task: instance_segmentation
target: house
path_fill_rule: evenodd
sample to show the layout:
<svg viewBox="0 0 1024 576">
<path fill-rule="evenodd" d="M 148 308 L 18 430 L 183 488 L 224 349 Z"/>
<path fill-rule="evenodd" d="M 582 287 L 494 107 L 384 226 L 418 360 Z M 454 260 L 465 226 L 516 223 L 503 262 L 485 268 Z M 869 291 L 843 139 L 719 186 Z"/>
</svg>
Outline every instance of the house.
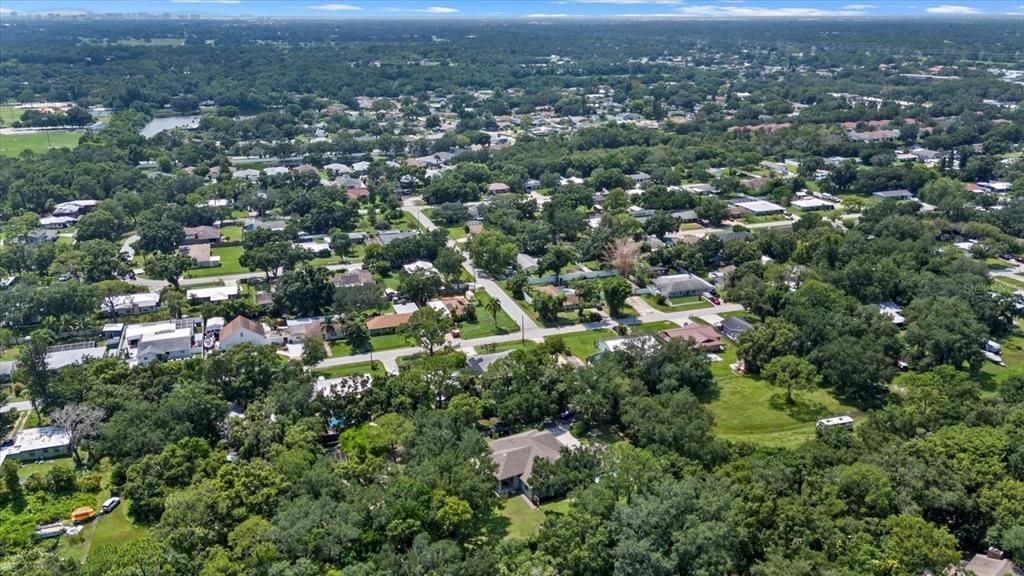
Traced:
<svg viewBox="0 0 1024 576">
<path fill-rule="evenodd" d="M 403 270 L 407 273 L 412 274 L 418 272 L 423 272 L 437 275 L 439 273 L 435 266 L 430 262 L 419 260 L 416 261 L 403 265 Z"/>
<path fill-rule="evenodd" d="M 975 576 L 1023 576 L 1024 572 L 1017 568 L 1009 559 L 1003 558 L 1003 552 L 991 547 L 986 554 L 976 554 L 971 560 L 948 572 L 952 576 L 964 576 L 969 574 Z"/>
<path fill-rule="evenodd" d="M 115 295 L 106 296 L 103 300 L 102 305 L 102 311 L 104 315 L 111 316 L 134 315 L 152 312 L 158 310 L 160 305 L 160 295 L 157 293 L 133 293 L 135 294 Z"/>
<path fill-rule="evenodd" d="M 11 382 L 13 378 L 13 374 L 16 368 L 16 361 L 0 361 L 0 383 L 4 383 Z"/>
<path fill-rule="evenodd" d="M 289 173 L 288 168 L 281 166 L 274 167 L 269 167 L 264 169 L 263 172 L 266 175 L 272 177 L 285 175 Z"/>
<path fill-rule="evenodd" d="M 96 346 L 95 342 L 91 341 L 78 342 L 52 346 L 47 349 L 46 360 L 47 368 L 51 371 L 58 371 L 64 367 L 83 363 L 91 359 L 104 357 L 107 353 L 106 347 L 102 346 Z"/>
<path fill-rule="evenodd" d="M 902 308 L 892 302 L 882 302 L 878 304 L 880 313 L 891 318 L 893 324 L 900 326 L 904 324 L 905 318 L 902 314 Z"/>
<path fill-rule="evenodd" d="M 42 427 L 23 429 L 17 434 L 14 440 L 14 444 L 0 450 L 0 465 L 8 458 L 14 461 L 32 461 L 62 457 L 70 454 L 70 437 L 64 428 L 57 426 L 46 426 Z"/>
<path fill-rule="evenodd" d="M 533 192 L 541 188 L 541 181 L 534 179 L 528 179 L 524 184 L 524 190 L 527 192 Z"/>
<path fill-rule="evenodd" d="M 233 173 L 233 177 L 239 179 L 250 181 L 256 181 L 260 178 L 260 173 L 258 170 L 248 169 L 241 169 L 243 170 L 238 170 Z"/>
<path fill-rule="evenodd" d="M 671 213 L 671 215 L 682 223 L 697 223 L 700 219 L 696 212 L 693 210 L 679 210 Z"/>
<path fill-rule="evenodd" d="M 363 232 L 350 232 L 346 234 L 350 244 L 361 245 L 366 243 L 368 239 L 368 235 Z"/>
<path fill-rule="evenodd" d="M 184 236 L 183 245 L 208 244 L 220 241 L 221 233 L 219 228 L 212 226 L 198 226 L 196 227 L 184 227 Z"/>
<path fill-rule="evenodd" d="M 851 141 L 858 142 L 878 142 L 895 140 L 900 137 L 900 130 L 884 130 L 860 131 L 862 132 L 852 131 L 847 133 L 848 137 Z"/>
<path fill-rule="evenodd" d="M 461 320 L 466 318 L 472 310 L 469 300 L 463 296 L 451 296 L 429 301 L 427 305 L 441 313 L 449 316 L 455 320 Z"/>
<path fill-rule="evenodd" d="M 681 274 L 669 275 L 662 276 L 653 280 L 653 284 L 660 294 L 670 298 L 698 295 L 711 290 L 713 287 L 710 283 L 692 274 L 686 273 Z"/>
<path fill-rule="evenodd" d="M 411 238 L 418 235 L 419 231 L 415 230 L 411 231 L 387 230 L 382 230 L 377 233 L 376 242 L 385 245 L 387 245 L 398 239 L 405 238 Z"/>
<path fill-rule="evenodd" d="M 186 291 L 186 295 L 189 301 L 194 302 L 222 302 L 234 299 L 240 296 L 240 291 L 238 285 L 232 285 L 228 286 L 218 286 L 207 288 L 202 288 L 190 289 Z"/>
<path fill-rule="evenodd" d="M 498 483 L 497 491 L 499 495 L 504 495 L 521 493 L 534 502 L 538 501 L 529 482 L 535 460 L 540 457 L 552 463 L 560 459 L 561 442 L 549 431 L 531 430 L 491 441 L 489 445 L 493 459 L 497 466 L 496 476 Z"/>
<path fill-rule="evenodd" d="M 764 160 L 759 163 L 759 166 L 775 174 L 783 176 L 789 176 L 789 171 L 785 164 L 781 163 Z"/>
<path fill-rule="evenodd" d="M 834 209 L 837 205 L 817 198 L 813 197 L 799 200 L 795 200 L 790 203 L 791 206 L 799 209 L 805 211 L 830 210 Z"/>
<path fill-rule="evenodd" d="M 360 200 L 369 198 L 370 193 L 368 189 L 364 187 L 359 187 L 355 188 L 348 188 L 345 193 L 347 198 L 353 200 Z"/>
<path fill-rule="evenodd" d="M 314 383 L 313 397 L 335 397 L 354 396 L 359 397 L 372 386 L 373 379 L 371 374 L 366 373 L 362 374 L 357 374 L 335 378 L 325 378 L 321 375 Z"/>
<path fill-rule="evenodd" d="M 487 188 L 487 192 L 491 194 L 502 194 L 507 193 L 511 190 L 508 185 L 503 183 L 490 183 Z"/>
<path fill-rule="evenodd" d="M 637 345 L 644 348 L 650 348 L 660 346 L 658 341 L 653 335 L 641 335 L 600 341 L 596 345 L 598 352 L 587 359 L 592 362 L 604 354 L 626 349 L 630 346 Z"/>
<path fill-rule="evenodd" d="M 576 291 L 569 288 L 559 287 L 551 285 L 543 285 L 534 289 L 536 292 L 546 294 L 562 300 L 562 310 L 567 311 L 576 310 L 579 305 L 579 299 Z"/>
<path fill-rule="evenodd" d="M 142 366 L 158 360 L 171 360 L 188 358 L 201 353 L 201 336 L 198 347 L 196 344 L 197 336 L 191 327 L 181 327 L 144 335 L 139 341 L 134 359 Z"/>
<path fill-rule="evenodd" d="M 913 195 L 909 190 L 903 189 L 899 189 L 895 190 L 890 190 L 874 192 L 872 196 L 885 200 L 909 200 L 913 199 Z"/>
<path fill-rule="evenodd" d="M 638 173 L 628 175 L 630 179 L 631 179 L 635 186 L 639 187 L 643 187 L 651 181 L 651 176 L 643 172 L 636 172 Z"/>
<path fill-rule="evenodd" d="M 722 318 L 722 320 L 715 326 L 725 337 L 734 342 L 738 342 L 742 334 L 753 328 L 752 324 L 741 318 L 734 316 Z"/>
<path fill-rule="evenodd" d="M 366 321 L 366 325 L 370 334 L 375 335 L 394 333 L 400 328 L 406 325 L 411 317 L 413 313 L 404 313 L 400 314 L 389 314 L 372 317 Z"/>
<path fill-rule="evenodd" d="M 258 346 L 267 344 L 266 332 L 264 326 L 257 321 L 251 320 L 243 316 L 238 316 L 222 327 L 219 334 L 220 350 L 225 351 L 243 344 L 252 344 Z"/>
<path fill-rule="evenodd" d="M 251 232 L 257 229 L 267 229 L 273 231 L 284 231 L 287 225 L 286 221 L 280 220 L 264 220 L 256 218 L 248 218 L 243 223 L 243 230 L 246 232 Z"/>
<path fill-rule="evenodd" d="M 658 336 L 664 341 L 675 340 L 689 341 L 696 347 L 706 351 L 718 352 L 722 350 L 723 346 L 720 335 L 711 327 L 701 324 L 694 323 L 684 327 L 664 330 L 658 332 Z"/>
<path fill-rule="evenodd" d="M 217 267 L 221 265 L 221 261 L 220 256 L 211 254 L 211 248 L 210 244 L 193 244 L 180 247 L 181 252 L 193 259 L 195 268 L 206 268 Z"/>
<path fill-rule="evenodd" d="M 78 218 L 69 216 L 51 216 L 39 218 L 40 226 L 48 230 L 53 230 L 72 226 L 77 223 Z"/>
<path fill-rule="evenodd" d="M 375 280 L 372 274 L 368 270 L 362 269 L 353 269 L 335 275 L 330 278 L 331 284 L 336 288 L 356 286 L 361 286 L 375 284 Z"/>
<path fill-rule="evenodd" d="M 93 210 L 99 204 L 99 200 L 75 200 L 73 201 L 63 202 L 55 205 L 52 212 L 53 216 L 77 216 Z"/>
<path fill-rule="evenodd" d="M 49 230 L 40 228 L 40 229 L 31 230 L 25 234 L 25 240 L 26 244 L 31 245 L 41 244 L 47 242 L 55 242 L 58 237 L 58 233 L 54 230 Z"/>
<path fill-rule="evenodd" d="M 741 202 L 733 204 L 746 212 L 758 216 L 781 214 L 785 212 L 785 208 L 771 202 L 758 200 Z"/>
<path fill-rule="evenodd" d="M 344 164 L 338 163 L 332 163 L 324 166 L 325 171 L 332 176 L 337 176 L 346 175 L 352 172 L 352 168 Z"/>
<path fill-rule="evenodd" d="M 506 350 L 487 354 L 479 354 L 471 356 L 467 358 L 467 365 L 475 374 L 479 375 L 485 373 L 490 366 L 495 362 L 511 354 L 514 350 Z"/>
<path fill-rule="evenodd" d="M 708 183 L 696 183 L 692 184 L 685 184 L 681 186 L 682 189 L 694 195 L 713 195 L 718 193 L 718 190 L 712 185 Z"/>
</svg>

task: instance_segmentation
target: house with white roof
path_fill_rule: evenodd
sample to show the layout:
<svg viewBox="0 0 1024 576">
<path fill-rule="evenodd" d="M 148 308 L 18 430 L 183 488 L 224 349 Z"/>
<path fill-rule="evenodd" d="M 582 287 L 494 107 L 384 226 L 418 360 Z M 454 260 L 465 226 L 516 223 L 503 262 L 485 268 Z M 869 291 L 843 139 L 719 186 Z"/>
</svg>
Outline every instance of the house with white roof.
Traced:
<svg viewBox="0 0 1024 576">
<path fill-rule="evenodd" d="M 238 285 L 231 285 L 229 286 L 220 286 L 205 288 L 190 289 L 186 291 L 186 295 L 189 301 L 196 302 L 222 302 L 240 297 L 240 291 Z"/>
<path fill-rule="evenodd" d="M 160 305 L 160 295 L 157 293 L 150 292 L 148 293 L 142 293 L 119 295 L 113 295 L 105 297 L 102 304 L 102 311 L 104 315 L 110 316 L 133 315 L 148 313 L 158 310 Z"/>
<path fill-rule="evenodd" d="M 0 466 L 8 458 L 14 461 L 32 461 L 62 457 L 70 454 L 70 437 L 64 428 L 57 426 L 46 426 L 42 427 L 23 429 L 17 434 L 14 440 L 14 444 L 0 450 Z"/>
</svg>

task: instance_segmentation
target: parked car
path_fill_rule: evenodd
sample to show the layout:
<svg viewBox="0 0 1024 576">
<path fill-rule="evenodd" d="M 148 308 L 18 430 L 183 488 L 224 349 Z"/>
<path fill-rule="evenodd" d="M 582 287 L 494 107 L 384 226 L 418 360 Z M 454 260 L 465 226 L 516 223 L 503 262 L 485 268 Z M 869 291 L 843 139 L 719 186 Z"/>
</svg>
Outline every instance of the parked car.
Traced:
<svg viewBox="0 0 1024 576">
<path fill-rule="evenodd" d="M 102 504 L 101 508 L 103 513 L 109 513 L 116 508 L 119 504 L 121 500 L 119 497 L 114 496 L 109 498 Z"/>
</svg>

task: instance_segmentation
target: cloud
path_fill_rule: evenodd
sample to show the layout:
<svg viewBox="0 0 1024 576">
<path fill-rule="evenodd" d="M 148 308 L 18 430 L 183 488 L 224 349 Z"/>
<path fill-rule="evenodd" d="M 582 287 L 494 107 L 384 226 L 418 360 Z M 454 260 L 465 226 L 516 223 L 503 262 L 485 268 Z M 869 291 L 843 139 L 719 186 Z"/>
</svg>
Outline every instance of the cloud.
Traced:
<svg viewBox="0 0 1024 576">
<path fill-rule="evenodd" d="M 528 14 L 524 17 L 531 18 L 537 18 L 541 19 L 548 18 L 568 18 L 572 16 L 565 13 L 534 13 L 532 14 Z"/>
<path fill-rule="evenodd" d="M 871 4 L 851 4 L 849 5 L 843 6 L 842 10 L 867 10 L 872 9 L 878 6 Z"/>
<path fill-rule="evenodd" d="M 8 8 L 0 7 L 0 15 L 5 15 L 14 12 L 14 11 Z"/>
<path fill-rule="evenodd" d="M 933 14 L 955 14 L 959 15 L 978 14 L 979 12 L 976 8 L 968 6 L 956 5 L 941 5 L 927 8 L 925 11 Z"/>
<path fill-rule="evenodd" d="M 242 3 L 242 0 L 169 0 L 173 3 L 186 4 L 238 4 Z"/>
<path fill-rule="evenodd" d="M 777 7 L 779 8 L 705 5 L 697 6 L 683 6 L 678 9 L 678 15 L 684 17 L 725 18 L 761 18 L 784 17 L 798 18 L 807 17 L 826 17 L 859 16 L 866 14 L 861 10 L 857 9 L 829 10 L 803 7 Z"/>
<path fill-rule="evenodd" d="M 390 8 L 383 8 L 382 11 L 387 12 L 423 13 L 432 14 L 449 14 L 459 12 L 455 8 L 439 6 L 432 6 L 421 9 L 411 9 L 388 7 Z"/>
<path fill-rule="evenodd" d="M 323 5 L 307 6 L 307 9 L 325 11 L 352 11 L 361 10 L 362 8 L 358 6 L 347 4 L 325 4 Z"/>
</svg>

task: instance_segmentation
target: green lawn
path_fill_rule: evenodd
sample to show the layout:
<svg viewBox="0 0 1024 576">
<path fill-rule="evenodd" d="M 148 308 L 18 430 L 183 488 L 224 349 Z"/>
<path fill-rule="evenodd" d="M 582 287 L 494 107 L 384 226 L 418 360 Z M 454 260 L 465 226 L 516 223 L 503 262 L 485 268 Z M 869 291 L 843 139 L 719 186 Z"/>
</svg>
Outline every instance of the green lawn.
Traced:
<svg viewBox="0 0 1024 576">
<path fill-rule="evenodd" d="M 244 232 L 242 226 L 226 226 L 221 228 L 221 237 L 223 241 L 241 241 L 244 236 Z"/>
<path fill-rule="evenodd" d="M 44 475 L 52 468 L 57 465 L 61 464 L 72 467 L 74 466 L 74 461 L 70 456 L 59 458 L 45 461 L 41 463 L 30 463 L 23 465 L 18 468 L 18 476 L 23 480 L 34 473 L 38 473 Z"/>
<path fill-rule="evenodd" d="M 825 389 L 802 393 L 796 407 L 788 408 L 772 400 L 782 392 L 762 380 L 733 373 L 728 366 L 736 361 L 736 348 L 728 344 L 721 361 L 712 363 L 712 369 L 719 395 L 706 406 L 715 418 L 714 430 L 716 434 L 729 440 L 755 443 L 768 446 L 785 447 L 794 447 L 814 437 L 816 420 L 833 415 L 858 414 L 855 408 L 842 405 Z"/>
<path fill-rule="evenodd" d="M 603 340 L 613 339 L 617 337 L 616 333 L 608 329 L 599 329 L 581 332 L 577 332 L 563 335 L 562 338 L 571 353 L 578 358 L 585 360 L 590 356 L 598 352 L 597 343 Z"/>
<path fill-rule="evenodd" d="M 629 326 L 633 334 L 648 334 L 657 332 L 664 330 L 674 329 L 680 327 L 676 323 L 668 321 L 656 321 L 652 322 L 649 322 L 638 325 Z"/>
<path fill-rule="evenodd" d="M 453 240 L 459 240 L 467 237 L 469 235 L 466 231 L 464 226 L 455 226 L 446 228 L 449 238 Z"/>
<path fill-rule="evenodd" d="M 117 545 L 145 536 L 148 529 L 134 524 L 126 514 L 131 503 L 122 499 L 122 503 L 109 514 L 100 516 L 85 526 L 80 534 L 74 537 L 62 537 L 58 545 L 58 551 L 61 556 L 84 562 L 92 550 L 102 546 Z M 110 482 L 111 472 L 109 462 L 103 462 L 103 476 L 102 489 L 96 494 L 95 509 L 99 510 L 102 503 L 112 495 Z"/>
<path fill-rule="evenodd" d="M 8 135 L 0 136 L 0 156 L 13 157 L 20 155 L 22 151 L 28 149 L 41 154 L 52 148 L 75 148 L 84 132 L 80 131 L 73 132 L 65 131 L 48 131 L 35 133 Z"/>
<path fill-rule="evenodd" d="M 1015 288 L 1024 288 L 1024 280 L 1019 279 L 1015 276 L 993 276 L 993 279 L 999 282 L 1006 284 Z"/>
<path fill-rule="evenodd" d="M 10 127 L 11 123 L 20 119 L 25 110 L 19 109 L 13 106 L 0 106 L 0 121 L 2 121 L 4 127 Z"/>
<path fill-rule="evenodd" d="M 538 508 L 532 507 L 523 496 L 508 496 L 498 513 L 509 521 L 504 538 L 511 539 L 520 539 L 529 538 L 537 535 L 546 518 L 546 513 L 568 513 L 571 504 L 569 500 L 565 499 L 543 504 Z"/>
<path fill-rule="evenodd" d="M 645 294 L 641 296 L 643 300 L 656 309 L 665 312 L 670 312 L 692 310 L 712 307 L 714 305 L 698 296 L 692 296 L 671 298 L 667 301 L 672 305 L 665 305 L 659 304 L 656 297 L 652 295 Z"/>
<path fill-rule="evenodd" d="M 487 354 L 499 352 L 507 350 L 529 350 L 537 347 L 539 344 L 531 340 L 516 340 L 512 341 L 476 346 L 475 349 L 478 354 Z"/>
<path fill-rule="evenodd" d="M 371 369 L 370 362 L 365 362 L 319 369 L 314 372 L 325 377 L 334 378 L 369 373 L 377 375 L 382 375 L 384 370 L 381 362 L 377 361 L 374 362 L 375 366 Z"/>
<path fill-rule="evenodd" d="M 7 361 L 16 359 L 20 351 L 20 346 L 14 346 L 5 349 L 0 355 L 0 361 Z"/>
<path fill-rule="evenodd" d="M 463 322 L 459 323 L 460 334 L 462 339 L 471 339 L 494 335 L 511 333 L 519 329 L 519 325 L 506 314 L 503 309 L 499 309 L 496 320 L 486 308 L 486 304 L 491 301 L 491 297 L 482 290 L 476 292 L 477 301 L 475 307 L 475 320 L 471 322 Z"/>
<path fill-rule="evenodd" d="M 238 261 L 243 251 L 243 246 L 234 246 L 230 247 L 215 247 L 210 250 L 212 255 L 220 256 L 221 260 L 221 265 L 217 267 L 196 269 L 188 271 L 185 276 L 187 278 L 197 278 L 246 273 L 251 271 L 249 269 L 241 265 Z"/>
<path fill-rule="evenodd" d="M 342 340 L 329 343 L 329 347 L 331 352 L 331 357 L 348 356 L 352 354 L 352 350 L 349 344 Z"/>
<path fill-rule="evenodd" d="M 1017 328 L 1014 334 L 1007 338 L 1000 340 L 1002 346 L 1001 357 L 1006 366 L 999 366 L 986 359 L 981 371 L 981 377 L 983 389 L 982 394 L 986 396 L 994 395 L 998 385 L 1013 375 L 1024 375 L 1024 319 L 1016 323 Z"/>
<path fill-rule="evenodd" d="M 373 349 L 377 351 L 408 347 L 412 345 L 401 333 L 396 333 L 394 334 L 389 334 L 374 336 L 371 338 Z"/>
</svg>

